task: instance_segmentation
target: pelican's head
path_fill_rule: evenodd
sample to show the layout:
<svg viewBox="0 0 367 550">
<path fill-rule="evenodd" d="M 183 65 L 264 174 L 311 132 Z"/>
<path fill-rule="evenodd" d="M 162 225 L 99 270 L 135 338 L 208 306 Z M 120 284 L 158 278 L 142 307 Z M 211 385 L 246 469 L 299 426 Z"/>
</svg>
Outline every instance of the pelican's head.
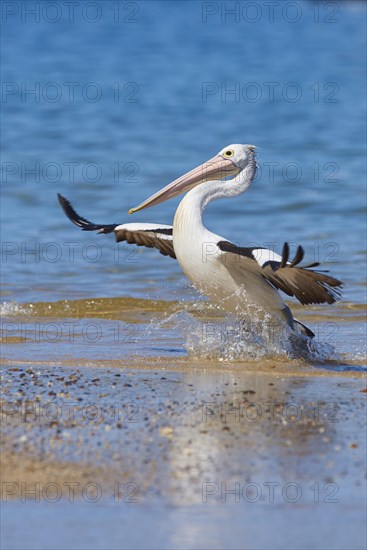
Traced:
<svg viewBox="0 0 367 550">
<path fill-rule="evenodd" d="M 235 177 L 250 164 L 255 164 L 255 145 L 232 144 L 222 149 L 216 156 L 177 179 L 150 197 L 138 206 L 129 210 L 129 214 L 158 204 L 188 191 L 194 187 L 208 181 L 219 180 L 227 180 Z"/>
<path fill-rule="evenodd" d="M 230 159 L 233 164 L 239 168 L 239 172 L 246 168 L 248 164 L 254 160 L 256 154 L 255 151 L 256 147 L 254 145 L 240 144 L 232 144 L 222 149 L 217 155 L 225 159 Z"/>
</svg>

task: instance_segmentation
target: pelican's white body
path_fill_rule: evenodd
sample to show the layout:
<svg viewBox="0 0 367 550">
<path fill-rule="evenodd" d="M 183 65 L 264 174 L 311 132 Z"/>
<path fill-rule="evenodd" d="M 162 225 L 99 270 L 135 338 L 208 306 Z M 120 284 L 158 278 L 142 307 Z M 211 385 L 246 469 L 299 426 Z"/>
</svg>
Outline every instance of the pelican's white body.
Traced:
<svg viewBox="0 0 367 550">
<path fill-rule="evenodd" d="M 202 221 L 203 211 L 208 201 L 205 194 L 205 186 L 212 194 L 214 182 L 207 182 L 188 192 L 179 205 L 174 218 L 173 227 L 173 241 L 176 257 L 184 273 L 197 289 L 225 311 L 255 320 L 264 319 L 265 314 L 276 319 L 293 325 L 293 318 L 289 317 L 290 311 L 274 287 L 265 280 L 251 274 L 251 272 L 241 271 L 241 283 L 231 272 L 231 266 L 226 265 L 226 255 L 222 253 L 217 243 L 226 239 L 211 232 L 204 226 Z M 264 250 L 257 261 L 260 265 L 266 261 L 271 260 L 280 261 L 281 257 L 268 250 Z"/>
</svg>

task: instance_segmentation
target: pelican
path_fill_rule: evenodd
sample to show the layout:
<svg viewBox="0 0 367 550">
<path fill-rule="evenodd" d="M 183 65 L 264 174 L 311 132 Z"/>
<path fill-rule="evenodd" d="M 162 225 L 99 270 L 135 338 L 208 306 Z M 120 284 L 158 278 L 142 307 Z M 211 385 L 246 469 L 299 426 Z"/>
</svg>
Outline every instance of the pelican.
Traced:
<svg viewBox="0 0 367 550">
<path fill-rule="evenodd" d="M 256 147 L 248 144 L 233 144 L 224 148 L 215 156 L 171 183 L 134 208 L 129 210 L 129 214 L 154 206 L 178 195 L 186 193 L 176 211 L 172 226 L 160 224 L 137 223 L 115 224 L 96 224 L 78 215 L 69 201 L 59 194 L 59 201 L 65 213 L 73 223 L 83 230 L 101 233 L 114 233 L 117 242 L 124 241 L 142 246 L 157 248 L 162 254 L 177 259 L 184 273 L 198 291 L 205 295 L 223 310 L 245 320 L 266 319 L 281 325 L 285 324 L 294 332 L 313 337 L 312 331 L 293 317 L 291 310 L 284 301 L 279 291 L 296 298 L 303 304 L 333 303 L 339 298 L 342 282 L 322 272 L 310 269 L 319 266 L 318 262 L 300 266 L 305 251 L 299 245 L 293 259 L 289 259 L 289 245 L 285 242 L 281 256 L 271 250 L 259 247 L 248 248 L 239 246 L 208 230 L 203 223 L 203 214 L 208 203 L 219 198 L 234 197 L 247 191 L 256 174 Z"/>
</svg>

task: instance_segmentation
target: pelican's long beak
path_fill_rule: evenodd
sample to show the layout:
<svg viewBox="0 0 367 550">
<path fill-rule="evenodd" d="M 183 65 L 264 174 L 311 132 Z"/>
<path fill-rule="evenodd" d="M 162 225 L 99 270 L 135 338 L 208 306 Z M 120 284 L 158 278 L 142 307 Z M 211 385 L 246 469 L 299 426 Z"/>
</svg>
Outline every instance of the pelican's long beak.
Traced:
<svg viewBox="0 0 367 550">
<path fill-rule="evenodd" d="M 153 195 L 136 207 L 129 210 L 129 214 L 132 214 L 143 209 L 156 205 L 172 198 L 178 195 L 188 191 L 197 185 L 206 181 L 222 179 L 239 174 L 240 169 L 229 159 L 225 159 L 220 154 L 211 159 L 194 169 L 177 179 Z"/>
</svg>

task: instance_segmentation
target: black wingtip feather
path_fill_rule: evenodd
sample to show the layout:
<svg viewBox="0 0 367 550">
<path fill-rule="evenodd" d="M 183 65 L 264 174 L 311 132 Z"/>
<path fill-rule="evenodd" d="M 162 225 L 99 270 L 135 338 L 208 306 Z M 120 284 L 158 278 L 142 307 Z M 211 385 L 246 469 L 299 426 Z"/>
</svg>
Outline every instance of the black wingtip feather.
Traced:
<svg viewBox="0 0 367 550">
<path fill-rule="evenodd" d="M 58 199 L 61 206 L 64 212 L 69 219 L 76 225 L 85 231 L 98 231 L 98 233 L 110 233 L 114 231 L 118 224 L 96 224 L 84 218 L 78 214 L 74 209 L 69 200 L 64 197 L 59 193 L 57 193 Z"/>
<path fill-rule="evenodd" d="M 287 242 L 285 242 L 283 246 L 282 255 L 282 260 L 280 264 L 279 268 L 281 268 L 285 267 L 288 261 L 289 257 L 289 246 Z"/>
<path fill-rule="evenodd" d="M 304 255 L 304 251 L 302 247 L 298 245 L 297 250 L 295 256 L 290 265 L 290 267 L 292 267 L 299 264 L 303 259 Z"/>
</svg>

